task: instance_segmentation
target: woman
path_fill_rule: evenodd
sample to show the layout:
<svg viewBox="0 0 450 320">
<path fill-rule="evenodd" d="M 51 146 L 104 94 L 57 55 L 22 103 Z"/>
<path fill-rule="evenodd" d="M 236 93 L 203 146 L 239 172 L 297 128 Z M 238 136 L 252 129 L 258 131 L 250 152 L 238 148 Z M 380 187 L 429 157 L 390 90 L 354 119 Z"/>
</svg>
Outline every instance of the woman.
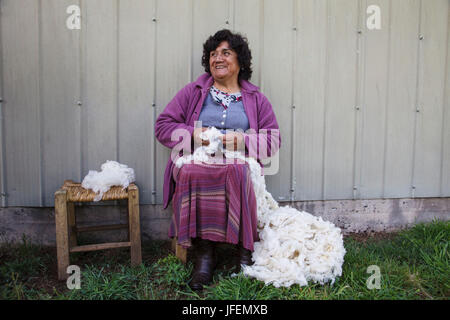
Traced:
<svg viewBox="0 0 450 320">
<path fill-rule="evenodd" d="M 246 38 L 226 30 L 222 30 L 207 39 L 203 46 L 202 64 L 206 72 L 194 82 L 189 84 L 179 91 L 156 120 L 155 131 L 157 139 L 164 145 L 172 149 L 181 143 L 177 138 L 173 138 L 174 132 L 186 132 L 189 136 L 189 144 L 196 145 L 206 145 L 210 142 L 200 139 L 200 133 L 212 125 L 224 133 L 222 140 L 227 149 L 241 150 L 259 161 L 275 154 L 280 145 L 279 128 L 271 105 L 267 99 L 249 80 L 252 74 L 251 63 L 251 54 Z M 216 262 L 214 251 L 215 242 L 236 243 L 239 247 L 239 264 L 250 265 L 253 242 L 258 240 L 257 228 L 256 202 L 248 165 L 240 163 L 224 164 L 186 164 L 179 169 L 175 167 L 173 161 L 169 159 L 166 167 L 164 185 L 164 209 L 173 200 L 173 215 L 169 236 L 178 238 L 178 243 L 184 247 L 190 247 L 192 238 L 196 255 L 193 276 L 189 284 L 192 289 L 198 290 L 211 281 Z M 202 122 L 201 127 L 195 128 L 197 120 Z M 238 131 L 230 132 L 229 129 Z"/>
</svg>

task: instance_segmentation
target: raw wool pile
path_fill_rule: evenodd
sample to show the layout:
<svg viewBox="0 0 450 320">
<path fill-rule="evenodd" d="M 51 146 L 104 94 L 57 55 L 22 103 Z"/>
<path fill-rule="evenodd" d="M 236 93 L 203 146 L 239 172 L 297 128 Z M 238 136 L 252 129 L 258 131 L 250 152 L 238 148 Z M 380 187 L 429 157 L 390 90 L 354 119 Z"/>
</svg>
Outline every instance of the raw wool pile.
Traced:
<svg viewBox="0 0 450 320">
<path fill-rule="evenodd" d="M 100 201 L 102 198 L 104 193 L 108 191 L 112 186 L 122 186 L 124 189 L 128 187 L 130 183 L 135 181 L 135 174 L 133 169 L 128 167 L 127 165 L 121 164 L 115 161 L 108 160 L 103 164 L 101 166 L 101 171 L 90 170 L 88 174 L 85 177 L 82 182 L 82 187 L 86 189 L 92 189 L 97 195 L 95 196 L 94 201 Z"/>
<path fill-rule="evenodd" d="M 316 217 L 304 211 L 299 211 L 289 206 L 281 207 L 277 203 L 266 189 L 265 179 L 261 172 L 261 167 L 254 158 L 245 158 L 242 153 L 223 150 L 221 142 L 221 132 L 214 127 L 201 133 L 201 138 L 210 140 L 210 145 L 197 148 L 192 155 L 179 158 L 175 163 L 179 167 L 192 160 L 206 162 L 213 160 L 208 156 L 217 151 L 223 152 L 227 158 L 237 158 L 248 162 L 251 172 L 251 176 L 257 201 L 258 227 L 260 241 L 255 243 L 255 249 L 252 255 L 253 266 L 243 266 L 243 273 L 248 276 L 254 277 L 268 284 L 272 284 L 276 287 L 288 287 L 296 283 L 302 286 L 308 285 L 308 281 L 323 284 L 330 281 L 332 285 L 336 277 L 341 275 L 345 252 L 341 230 L 329 222 L 323 221 L 321 217 Z"/>
</svg>

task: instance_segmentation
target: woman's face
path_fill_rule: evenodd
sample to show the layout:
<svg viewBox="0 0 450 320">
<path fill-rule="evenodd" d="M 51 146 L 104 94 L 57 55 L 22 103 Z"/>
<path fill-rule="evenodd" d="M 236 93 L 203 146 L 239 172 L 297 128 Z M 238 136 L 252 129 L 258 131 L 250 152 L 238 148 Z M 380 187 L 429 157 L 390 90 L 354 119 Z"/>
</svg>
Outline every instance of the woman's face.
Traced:
<svg viewBox="0 0 450 320">
<path fill-rule="evenodd" d="M 215 80 L 229 80 L 235 78 L 237 82 L 239 72 L 240 70 L 237 53 L 231 49 L 227 41 L 222 41 L 219 45 L 215 50 L 210 52 L 210 56 L 209 61 L 211 74 Z"/>
</svg>

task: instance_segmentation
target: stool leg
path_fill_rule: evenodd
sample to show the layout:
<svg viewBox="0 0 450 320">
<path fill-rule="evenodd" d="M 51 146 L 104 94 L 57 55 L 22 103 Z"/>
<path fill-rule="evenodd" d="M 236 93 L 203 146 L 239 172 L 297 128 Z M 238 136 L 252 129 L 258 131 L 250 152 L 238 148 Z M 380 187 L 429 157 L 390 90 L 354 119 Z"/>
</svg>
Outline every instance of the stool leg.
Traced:
<svg viewBox="0 0 450 320">
<path fill-rule="evenodd" d="M 172 238 L 171 248 L 174 253 L 176 253 L 177 238 L 175 237 Z"/>
<path fill-rule="evenodd" d="M 63 280 L 67 279 L 67 268 L 70 264 L 69 257 L 69 243 L 68 228 L 67 205 L 67 192 L 64 190 L 58 190 L 55 194 L 55 216 L 56 234 L 57 252 L 58 274 L 58 279 Z"/>
<path fill-rule="evenodd" d="M 187 249 L 178 244 L 177 242 L 178 238 L 174 237 L 172 247 L 175 247 L 175 256 L 181 260 L 183 264 L 186 264 L 187 258 Z"/>
<path fill-rule="evenodd" d="M 137 186 L 129 187 L 128 194 L 128 204 L 129 226 L 129 236 L 131 244 L 131 265 L 136 266 L 142 263 L 141 248 L 140 226 L 139 209 L 139 196 Z"/>
<path fill-rule="evenodd" d="M 68 215 L 69 235 L 69 243 L 70 247 L 73 247 L 77 245 L 77 234 L 75 230 L 76 226 L 76 220 L 74 204 L 73 202 L 68 202 L 67 205 Z"/>
</svg>

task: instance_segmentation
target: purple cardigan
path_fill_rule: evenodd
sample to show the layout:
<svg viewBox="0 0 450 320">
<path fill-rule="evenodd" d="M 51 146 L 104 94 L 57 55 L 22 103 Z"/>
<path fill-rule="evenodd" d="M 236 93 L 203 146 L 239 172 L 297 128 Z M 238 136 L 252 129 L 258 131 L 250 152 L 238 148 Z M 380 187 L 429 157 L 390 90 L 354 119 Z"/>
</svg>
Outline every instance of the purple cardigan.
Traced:
<svg viewBox="0 0 450 320">
<path fill-rule="evenodd" d="M 244 135 L 247 154 L 259 160 L 270 157 L 276 153 L 281 145 L 281 138 L 279 132 L 279 127 L 271 105 L 267 98 L 262 94 L 256 86 L 245 80 L 241 80 L 240 83 L 244 106 L 249 122 L 250 129 Z M 176 94 L 156 120 L 155 127 L 155 131 L 156 137 L 161 144 L 171 149 L 179 143 L 179 141 L 172 141 L 171 137 L 174 130 L 179 129 L 186 129 L 192 137 L 194 129 L 194 122 L 198 120 L 203 104 L 207 96 L 209 88 L 213 83 L 213 77 L 207 73 L 204 73 L 194 82 L 187 85 Z M 164 202 L 164 208 L 166 208 L 170 202 L 175 190 L 175 182 L 172 177 L 174 164 L 170 156 L 165 170 L 163 196 Z M 260 152 L 260 148 L 264 143 L 268 152 Z"/>
</svg>

